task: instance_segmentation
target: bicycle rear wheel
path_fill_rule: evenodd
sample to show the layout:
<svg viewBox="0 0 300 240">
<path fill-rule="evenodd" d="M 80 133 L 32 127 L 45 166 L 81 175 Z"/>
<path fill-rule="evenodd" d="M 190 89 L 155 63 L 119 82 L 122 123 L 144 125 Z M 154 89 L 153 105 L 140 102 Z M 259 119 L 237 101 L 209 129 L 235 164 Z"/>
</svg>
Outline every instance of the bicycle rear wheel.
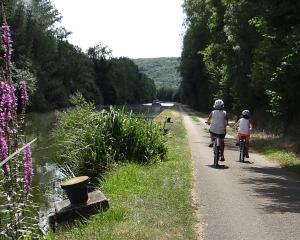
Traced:
<svg viewBox="0 0 300 240">
<path fill-rule="evenodd" d="M 246 140 L 242 139 L 240 141 L 240 148 L 239 161 L 244 162 L 245 154 L 245 141 Z"/>
<path fill-rule="evenodd" d="M 220 157 L 220 146 L 217 146 L 217 144 L 214 144 L 214 166 L 217 167 L 218 166 L 218 162 Z"/>
</svg>

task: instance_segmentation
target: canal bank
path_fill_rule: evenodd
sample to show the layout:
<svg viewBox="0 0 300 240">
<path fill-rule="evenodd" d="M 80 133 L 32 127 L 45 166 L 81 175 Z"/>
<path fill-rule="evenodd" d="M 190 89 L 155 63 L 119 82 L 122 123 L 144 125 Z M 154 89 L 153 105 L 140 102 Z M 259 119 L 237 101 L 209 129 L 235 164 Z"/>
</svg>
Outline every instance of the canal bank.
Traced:
<svg viewBox="0 0 300 240">
<path fill-rule="evenodd" d="M 155 121 L 162 123 L 167 117 L 171 117 L 173 123 L 168 123 L 167 145 L 168 151 L 166 160 L 144 165 L 132 163 L 121 165 L 117 167 L 111 172 L 107 173 L 104 180 L 100 182 L 105 195 L 110 201 L 110 209 L 104 213 L 96 215 L 84 224 L 80 224 L 63 230 L 58 233 L 51 235 L 52 239 L 86 239 L 197 239 L 196 226 L 196 216 L 194 215 L 191 192 L 192 186 L 192 173 L 189 148 L 187 143 L 186 132 L 182 124 L 181 114 L 176 107 L 175 109 L 163 111 Z"/>
<path fill-rule="evenodd" d="M 45 233 L 48 229 L 47 217 L 53 210 L 54 203 L 65 198 L 59 184 L 65 177 L 63 173 L 58 168 L 54 162 L 53 156 L 54 156 L 53 140 L 51 137 L 51 132 L 56 124 L 57 112 L 51 112 L 47 113 L 31 113 L 27 114 L 26 132 L 29 139 L 37 137 L 38 139 L 37 143 L 33 147 L 33 158 L 35 170 L 35 175 L 33 179 L 33 190 L 34 202 L 39 206 L 40 218 L 40 226 Z M 126 111 L 131 111 L 144 118 L 150 118 L 150 120 L 162 111 L 170 106 L 170 104 L 167 106 L 162 106 L 161 109 L 154 109 L 149 105 L 129 105 L 125 107 Z"/>
</svg>

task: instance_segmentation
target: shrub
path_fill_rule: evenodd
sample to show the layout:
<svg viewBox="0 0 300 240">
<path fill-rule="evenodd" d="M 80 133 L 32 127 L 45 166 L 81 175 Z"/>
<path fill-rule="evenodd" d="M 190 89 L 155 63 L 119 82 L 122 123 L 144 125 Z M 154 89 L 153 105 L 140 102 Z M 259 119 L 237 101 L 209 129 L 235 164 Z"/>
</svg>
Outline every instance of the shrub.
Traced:
<svg viewBox="0 0 300 240">
<path fill-rule="evenodd" d="M 131 113 L 127 113 L 123 110 L 117 110 L 111 107 L 109 111 L 105 110 L 100 111 L 96 111 L 94 104 L 86 102 L 79 93 L 71 100 L 76 106 L 70 111 L 59 114 L 57 125 L 52 135 L 56 144 L 57 149 L 56 160 L 63 167 L 68 166 L 75 175 L 88 175 L 91 177 L 98 177 L 101 173 L 114 164 L 127 161 L 132 161 L 144 164 L 157 159 L 163 159 L 166 153 L 165 138 L 161 133 L 158 125 L 144 118 L 139 118 Z"/>
</svg>

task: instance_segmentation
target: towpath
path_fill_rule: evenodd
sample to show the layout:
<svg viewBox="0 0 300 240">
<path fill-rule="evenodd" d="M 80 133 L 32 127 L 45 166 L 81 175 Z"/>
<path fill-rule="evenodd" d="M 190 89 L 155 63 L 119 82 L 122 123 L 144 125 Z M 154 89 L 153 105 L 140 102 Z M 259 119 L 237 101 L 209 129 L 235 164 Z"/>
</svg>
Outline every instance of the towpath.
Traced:
<svg viewBox="0 0 300 240">
<path fill-rule="evenodd" d="M 266 159 L 262 156 L 254 152 L 250 152 L 249 163 L 242 163 L 238 162 L 238 150 L 234 143 L 234 138 L 226 138 L 225 158 L 226 160 L 221 168 L 216 168 L 212 167 L 213 157 L 212 149 L 208 147 L 209 137 L 203 118 L 199 118 L 199 122 L 193 120 L 190 116 L 195 114 L 187 108 L 183 107 L 183 115 L 184 123 L 188 133 L 188 137 L 192 155 L 195 180 L 194 189 L 195 200 L 198 207 L 198 212 L 201 218 L 203 236 L 204 240 L 300 240 L 300 181 L 298 177 L 281 169 L 277 164 Z"/>
</svg>

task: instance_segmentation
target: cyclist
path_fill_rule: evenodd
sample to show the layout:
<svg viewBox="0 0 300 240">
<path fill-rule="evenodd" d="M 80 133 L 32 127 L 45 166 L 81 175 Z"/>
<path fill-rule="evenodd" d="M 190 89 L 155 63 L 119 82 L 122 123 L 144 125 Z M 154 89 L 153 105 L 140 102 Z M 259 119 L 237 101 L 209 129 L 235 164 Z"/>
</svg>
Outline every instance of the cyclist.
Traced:
<svg viewBox="0 0 300 240">
<path fill-rule="evenodd" d="M 228 119 L 226 111 L 223 110 L 224 106 L 224 103 L 222 99 L 219 99 L 215 100 L 214 105 L 213 104 L 214 109 L 209 115 L 207 122 L 210 126 L 209 130 L 210 134 L 211 140 L 209 147 L 213 147 L 213 142 L 214 136 L 219 137 L 220 139 L 220 143 L 221 157 L 220 161 L 225 161 L 224 154 L 224 140 L 226 133 L 226 127 L 228 123 Z"/>
<path fill-rule="evenodd" d="M 252 124 L 249 118 L 250 112 L 249 110 L 243 110 L 242 112 L 242 116 L 234 126 L 235 128 L 238 127 L 237 140 L 236 146 L 240 145 L 239 144 L 239 141 L 241 137 L 245 137 L 246 138 L 245 147 L 245 152 L 246 158 L 249 158 L 249 151 L 248 153 L 249 148 L 250 130 L 252 130 Z"/>
</svg>

